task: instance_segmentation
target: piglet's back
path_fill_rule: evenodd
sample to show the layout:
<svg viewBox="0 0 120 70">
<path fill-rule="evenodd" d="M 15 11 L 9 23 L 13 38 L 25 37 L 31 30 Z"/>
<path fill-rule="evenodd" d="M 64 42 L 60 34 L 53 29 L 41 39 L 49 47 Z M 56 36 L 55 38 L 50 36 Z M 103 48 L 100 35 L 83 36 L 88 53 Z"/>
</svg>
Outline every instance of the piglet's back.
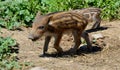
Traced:
<svg viewBox="0 0 120 70">
<path fill-rule="evenodd" d="M 73 28 L 80 28 L 82 26 L 87 24 L 87 22 L 85 18 L 79 14 L 77 14 L 73 12 L 61 12 L 54 14 L 50 15 L 51 17 L 50 22 L 48 24 L 56 28 L 70 29 Z"/>
</svg>

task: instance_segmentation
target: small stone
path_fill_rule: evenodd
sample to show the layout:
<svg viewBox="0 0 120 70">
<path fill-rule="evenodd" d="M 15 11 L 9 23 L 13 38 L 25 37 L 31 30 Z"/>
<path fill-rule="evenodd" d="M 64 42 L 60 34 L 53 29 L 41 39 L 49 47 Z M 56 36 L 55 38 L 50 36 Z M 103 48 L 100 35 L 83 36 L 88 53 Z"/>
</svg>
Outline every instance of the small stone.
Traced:
<svg viewBox="0 0 120 70">
<path fill-rule="evenodd" d="M 45 57 L 44 60 L 49 61 L 50 61 L 50 58 Z"/>
<path fill-rule="evenodd" d="M 72 61 L 68 61 L 71 63 L 75 62 L 71 60 Z"/>
<path fill-rule="evenodd" d="M 91 36 L 95 39 L 100 39 L 105 37 L 101 34 L 94 34 Z"/>
<path fill-rule="evenodd" d="M 35 67 L 30 69 L 31 70 L 47 70 L 40 67 Z"/>
</svg>

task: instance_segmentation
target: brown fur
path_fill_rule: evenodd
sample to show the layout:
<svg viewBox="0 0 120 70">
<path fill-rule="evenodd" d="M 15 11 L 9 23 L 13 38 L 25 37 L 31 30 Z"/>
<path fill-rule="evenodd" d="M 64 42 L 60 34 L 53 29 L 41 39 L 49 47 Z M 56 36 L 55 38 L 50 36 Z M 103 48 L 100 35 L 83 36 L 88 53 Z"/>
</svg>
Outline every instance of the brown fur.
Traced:
<svg viewBox="0 0 120 70">
<path fill-rule="evenodd" d="M 62 12 L 51 14 L 44 15 L 40 15 L 40 13 L 37 13 L 36 18 L 35 16 L 35 21 L 33 23 L 31 32 L 29 36 L 29 38 L 33 40 L 37 40 L 38 39 L 44 35 L 46 36 L 45 41 L 44 47 L 44 51 L 43 51 L 45 55 L 46 50 L 47 52 L 48 45 L 52 36 L 55 38 L 54 47 L 58 52 L 62 52 L 63 51 L 61 47 L 60 48 L 59 44 L 61 40 L 61 38 L 64 33 L 68 33 L 68 31 L 71 31 L 73 35 L 75 44 L 71 51 L 72 51 L 74 54 L 81 43 L 81 37 L 82 35 L 85 39 L 86 41 L 87 39 L 88 47 L 89 49 L 91 46 L 91 44 L 89 40 L 88 33 L 87 35 L 84 31 L 88 23 L 86 19 L 80 14 L 72 12 L 68 11 L 70 12 Z"/>
<path fill-rule="evenodd" d="M 78 13 L 78 14 L 82 14 L 88 21 L 89 22 L 93 22 L 94 23 L 92 27 L 92 29 L 96 29 L 100 27 L 101 19 L 100 14 L 101 16 L 101 12 L 100 8 L 96 8 L 90 7 L 91 8 L 79 9 L 75 10 L 71 10 L 71 12 Z"/>
</svg>

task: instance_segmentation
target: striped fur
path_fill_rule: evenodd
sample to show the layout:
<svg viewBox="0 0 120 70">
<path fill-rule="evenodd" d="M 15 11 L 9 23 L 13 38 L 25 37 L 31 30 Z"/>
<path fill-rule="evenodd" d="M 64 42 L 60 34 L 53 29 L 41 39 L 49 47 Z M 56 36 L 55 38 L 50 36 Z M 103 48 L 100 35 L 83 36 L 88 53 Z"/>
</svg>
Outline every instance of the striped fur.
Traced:
<svg viewBox="0 0 120 70">
<path fill-rule="evenodd" d="M 96 29 L 100 27 L 101 19 L 100 14 L 101 16 L 101 9 L 100 8 L 96 8 L 90 7 L 91 8 L 87 8 L 81 9 L 71 10 L 71 12 L 78 13 L 78 14 L 82 14 L 88 21 L 89 22 L 93 22 L 93 24 L 92 29 Z"/>
</svg>

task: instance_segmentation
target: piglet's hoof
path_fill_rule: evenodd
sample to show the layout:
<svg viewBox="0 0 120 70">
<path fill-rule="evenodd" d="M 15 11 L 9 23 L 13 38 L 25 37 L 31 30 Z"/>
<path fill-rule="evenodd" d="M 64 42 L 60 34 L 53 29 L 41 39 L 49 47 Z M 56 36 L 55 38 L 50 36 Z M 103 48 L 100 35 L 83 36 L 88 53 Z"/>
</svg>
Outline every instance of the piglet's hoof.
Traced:
<svg viewBox="0 0 120 70">
<path fill-rule="evenodd" d="M 73 48 L 71 48 L 70 51 L 70 55 L 74 55 L 77 54 L 77 50 Z"/>
<path fill-rule="evenodd" d="M 87 48 L 87 52 L 92 52 L 93 51 L 92 48 Z"/>
</svg>

